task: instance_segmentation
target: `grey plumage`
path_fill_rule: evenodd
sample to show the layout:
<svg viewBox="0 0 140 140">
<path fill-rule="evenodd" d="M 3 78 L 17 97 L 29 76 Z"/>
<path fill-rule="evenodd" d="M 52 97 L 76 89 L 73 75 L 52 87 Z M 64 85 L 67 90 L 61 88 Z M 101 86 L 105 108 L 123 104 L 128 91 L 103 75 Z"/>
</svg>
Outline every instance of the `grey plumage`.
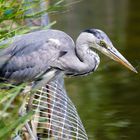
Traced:
<svg viewBox="0 0 140 140">
<path fill-rule="evenodd" d="M 24 35 L 19 37 L 15 37 L 9 47 L 1 51 L 0 60 L 1 58 L 0 77 L 6 78 L 20 82 L 31 80 L 31 81 L 35 78 L 41 73 L 43 74 L 48 70 L 52 68 L 62 69 L 62 71 L 66 71 L 70 74 L 76 73 L 76 71 L 74 71 L 76 66 L 76 62 L 79 62 L 78 57 L 76 57 L 75 50 L 75 46 L 73 41 L 68 35 L 63 32 L 56 30 L 41 30 L 43 31 L 38 31 Z M 67 60 L 75 67 L 71 67 L 71 71 L 66 69 L 67 65 L 63 66 L 63 64 L 58 64 L 59 62 L 60 57 L 62 57 L 67 54 L 68 52 Z M 72 57 L 76 58 L 74 63 Z M 55 42 L 55 40 L 57 41 L 58 40 L 60 42 Z M 2 59 L 6 57 L 6 60 Z"/>
<path fill-rule="evenodd" d="M 49 29 L 50 30 L 43 30 L 30 33 L 20 36 L 15 37 L 9 41 L 9 46 L 5 49 L 1 50 L 0 55 L 0 77 L 8 79 L 20 83 L 26 81 L 34 81 L 40 79 L 42 80 L 43 77 L 47 72 L 55 69 L 56 70 L 64 72 L 65 75 L 82 75 L 87 74 L 97 69 L 100 61 L 99 56 L 93 51 L 89 48 L 97 49 L 107 55 L 113 59 L 112 54 L 108 54 L 108 52 L 113 51 L 114 56 L 114 52 L 119 54 L 119 56 L 124 61 L 125 65 L 129 65 L 130 69 L 134 71 L 131 64 L 123 58 L 113 46 L 111 42 L 105 33 L 99 30 L 95 29 L 90 30 L 82 32 L 77 39 L 76 44 L 74 44 L 72 38 L 62 31 Z M 106 49 L 99 43 L 104 41 L 104 44 L 109 45 Z M 4 42 L 7 43 L 7 41 Z M 54 74 L 55 76 L 55 71 Z"/>
<path fill-rule="evenodd" d="M 9 47 L 1 51 L 0 60 L 1 58 L 0 72 L 1 70 L 0 76 L 3 77 L 19 81 L 19 82 L 22 81 L 31 80 L 41 73 L 43 73 L 49 69 L 51 68 L 51 64 L 54 60 L 58 59 L 60 52 L 64 50 L 64 46 L 67 50 L 69 45 L 67 42 L 71 42 L 71 45 L 74 45 L 70 38 L 68 36 L 66 39 L 62 40 L 63 36 L 66 35 L 62 32 L 49 30 L 48 31 L 44 30 L 43 31 L 39 31 L 27 34 L 20 37 L 14 39 L 13 43 L 11 43 Z M 53 41 L 49 40 L 51 38 L 55 38 L 60 40 L 65 46 L 62 45 L 61 48 L 54 43 Z M 55 36 L 55 32 L 59 33 L 59 37 Z M 55 68 L 55 63 L 54 66 Z"/>
</svg>

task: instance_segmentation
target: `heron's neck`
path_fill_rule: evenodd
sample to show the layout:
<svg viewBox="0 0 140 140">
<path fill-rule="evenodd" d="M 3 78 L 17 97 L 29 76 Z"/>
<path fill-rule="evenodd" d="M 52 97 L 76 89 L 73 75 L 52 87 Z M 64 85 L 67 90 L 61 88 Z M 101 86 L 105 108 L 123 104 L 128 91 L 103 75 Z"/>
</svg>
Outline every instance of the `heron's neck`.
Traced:
<svg viewBox="0 0 140 140">
<path fill-rule="evenodd" d="M 97 68 L 100 62 L 100 59 L 97 53 L 96 53 L 92 50 L 90 48 L 88 44 L 83 38 L 83 40 L 79 39 L 81 40 L 77 40 L 76 45 L 76 51 L 77 55 L 82 62 L 87 65 L 87 71 L 95 71 Z"/>
</svg>

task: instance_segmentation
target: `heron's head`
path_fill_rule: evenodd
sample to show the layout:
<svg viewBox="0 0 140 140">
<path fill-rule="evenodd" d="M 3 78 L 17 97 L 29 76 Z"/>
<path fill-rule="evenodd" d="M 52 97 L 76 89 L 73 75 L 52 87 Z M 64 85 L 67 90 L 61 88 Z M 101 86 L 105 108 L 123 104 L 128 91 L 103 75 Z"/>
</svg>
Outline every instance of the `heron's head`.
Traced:
<svg viewBox="0 0 140 140">
<path fill-rule="evenodd" d="M 98 50 L 107 56 L 116 61 L 120 63 L 132 71 L 137 73 L 136 69 L 121 55 L 113 45 L 108 36 L 102 31 L 98 29 L 88 29 L 83 32 L 86 33 L 87 33 L 88 38 L 88 42 L 90 46 L 90 47 L 94 48 Z"/>
</svg>

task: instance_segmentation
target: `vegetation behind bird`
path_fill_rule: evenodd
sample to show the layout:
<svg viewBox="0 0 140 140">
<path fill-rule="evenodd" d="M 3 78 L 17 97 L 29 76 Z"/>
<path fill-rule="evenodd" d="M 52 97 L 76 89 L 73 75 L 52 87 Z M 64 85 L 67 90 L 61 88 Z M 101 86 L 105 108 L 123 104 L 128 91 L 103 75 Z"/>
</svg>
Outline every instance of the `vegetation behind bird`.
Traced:
<svg viewBox="0 0 140 140">
<path fill-rule="evenodd" d="M 1 21 L 0 28 L 0 42 L 11 37 L 23 34 L 29 32 L 33 30 L 37 30 L 43 28 L 49 28 L 47 27 L 36 26 L 30 27 L 25 24 L 25 20 L 29 18 L 32 18 L 39 19 L 43 13 L 47 12 L 46 11 L 50 13 L 55 11 L 56 12 L 62 8 L 62 1 L 56 1 L 56 3 L 48 7 L 50 8 L 46 9 L 42 10 L 44 11 L 37 11 L 36 13 L 28 14 L 25 15 L 25 11 L 26 11 L 31 8 L 36 7 L 40 4 L 40 0 L 32 1 L 32 3 L 28 3 L 24 1 L 10 0 L 6 1 L 2 0 L 0 2 L 0 23 Z M 0 87 L 0 88 L 4 86 L 7 88 L 1 89 L 0 90 L 0 138 L 1 140 L 5 140 L 10 139 L 11 135 L 13 136 L 16 134 L 17 130 L 21 128 L 25 123 L 32 115 L 32 113 L 27 114 L 27 115 L 20 118 L 19 119 L 18 112 L 19 106 L 21 106 L 21 102 L 22 100 L 20 96 L 19 95 L 20 91 L 24 88 L 26 84 L 18 85 L 20 86 L 14 86 L 6 83 L 2 84 L 1 82 Z M 2 45 L 1 43 L 0 48 L 4 48 L 8 46 L 6 45 Z M 54 22 L 49 24 L 49 26 L 50 26 L 56 22 Z"/>
</svg>

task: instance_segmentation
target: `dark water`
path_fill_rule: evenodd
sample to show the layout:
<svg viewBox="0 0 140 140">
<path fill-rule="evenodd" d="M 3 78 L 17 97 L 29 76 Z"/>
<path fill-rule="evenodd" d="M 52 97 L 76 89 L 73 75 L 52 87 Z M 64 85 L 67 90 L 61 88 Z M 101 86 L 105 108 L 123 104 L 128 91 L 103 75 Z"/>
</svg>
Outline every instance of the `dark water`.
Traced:
<svg viewBox="0 0 140 140">
<path fill-rule="evenodd" d="M 85 77 L 75 78 L 71 78 L 66 79 L 66 85 L 69 95 L 76 106 L 78 110 L 80 116 L 87 132 L 90 140 L 136 140 L 140 139 L 140 74 L 136 74 L 128 70 L 119 64 L 110 60 L 106 57 L 100 54 L 101 58 L 101 63 L 97 71 L 90 75 Z M 140 0 L 83 0 L 82 2 L 75 4 L 68 8 L 69 12 L 59 13 L 53 17 L 58 22 L 55 28 L 63 30 L 71 35 L 75 39 L 81 31 L 87 28 L 98 28 L 104 30 L 110 37 L 115 47 L 136 67 L 140 73 Z M 68 4 L 73 1 L 68 0 Z"/>
</svg>

